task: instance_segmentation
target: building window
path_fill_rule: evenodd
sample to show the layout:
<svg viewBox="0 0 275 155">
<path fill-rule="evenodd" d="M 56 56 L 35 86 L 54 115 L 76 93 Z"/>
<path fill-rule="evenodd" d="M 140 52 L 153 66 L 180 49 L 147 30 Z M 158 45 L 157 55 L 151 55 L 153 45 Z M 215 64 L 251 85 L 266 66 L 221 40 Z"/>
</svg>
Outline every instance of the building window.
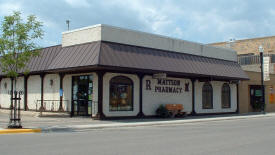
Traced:
<svg viewBox="0 0 275 155">
<path fill-rule="evenodd" d="M 229 99 L 231 98 L 230 95 L 230 88 L 229 84 L 225 83 L 224 83 L 222 87 L 222 97 L 221 95 L 222 101 L 222 108 L 230 108 L 231 104 L 230 103 L 231 100 Z"/>
<path fill-rule="evenodd" d="M 133 111 L 133 82 L 130 78 L 123 76 L 115 76 L 117 77 L 113 77 L 110 81 L 110 97 L 109 110 L 112 111 Z"/>
<path fill-rule="evenodd" d="M 202 90 L 202 108 L 205 109 L 213 109 L 213 90 L 211 84 L 209 82 L 205 82 L 207 83 L 204 83 Z"/>
</svg>

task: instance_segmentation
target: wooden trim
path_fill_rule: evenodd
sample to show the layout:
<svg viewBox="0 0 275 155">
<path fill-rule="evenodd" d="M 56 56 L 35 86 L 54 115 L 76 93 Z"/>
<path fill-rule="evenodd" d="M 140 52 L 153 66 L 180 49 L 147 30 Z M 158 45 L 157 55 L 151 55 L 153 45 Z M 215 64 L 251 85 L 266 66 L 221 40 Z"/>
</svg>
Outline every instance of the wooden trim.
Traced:
<svg viewBox="0 0 275 155">
<path fill-rule="evenodd" d="M 70 89 L 71 93 L 71 110 L 70 117 L 73 117 L 74 115 L 74 108 L 73 95 L 73 89 L 74 83 L 73 85 L 74 76 L 71 76 L 71 91 Z"/>
<path fill-rule="evenodd" d="M 237 106 L 236 113 L 240 113 L 239 108 L 240 110 L 239 101 L 239 84 L 238 83 L 236 84 L 237 90 L 236 94 L 237 92 Z M 249 93 L 250 95 L 250 92 Z M 249 105 L 250 105 L 250 104 L 249 103 Z"/>
<path fill-rule="evenodd" d="M 138 74 L 139 79 L 140 83 L 138 84 L 140 84 L 139 89 L 139 112 L 137 116 L 137 117 L 141 118 L 145 116 L 143 112 L 143 82 L 144 74 Z"/>
<path fill-rule="evenodd" d="M 196 115 L 195 106 L 195 83 L 196 79 L 191 79 L 192 83 L 192 110 L 191 115 Z"/>
<path fill-rule="evenodd" d="M 44 80 L 45 74 L 40 74 L 41 82 L 41 105 L 40 110 L 44 110 L 43 108 L 45 107 L 43 107 L 44 93 Z M 43 109 L 41 109 L 41 108 L 42 108 Z"/>
<path fill-rule="evenodd" d="M 106 117 L 103 112 L 103 92 L 104 94 L 103 89 L 103 77 L 105 73 L 104 71 L 99 71 L 95 73 L 98 75 L 98 110 L 97 117 L 98 119 L 102 119 L 106 118 Z"/>
<path fill-rule="evenodd" d="M 29 75 L 25 75 L 24 78 L 24 111 L 25 111 L 29 110 L 28 105 L 28 99 L 27 101 L 28 97 L 28 81 Z"/>
</svg>

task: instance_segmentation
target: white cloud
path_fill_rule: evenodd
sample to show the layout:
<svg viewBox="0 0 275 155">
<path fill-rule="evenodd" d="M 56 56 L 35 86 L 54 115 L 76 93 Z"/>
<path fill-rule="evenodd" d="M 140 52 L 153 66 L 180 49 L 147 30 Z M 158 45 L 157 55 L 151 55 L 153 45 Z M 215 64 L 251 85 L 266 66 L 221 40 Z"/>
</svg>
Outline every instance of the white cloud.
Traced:
<svg viewBox="0 0 275 155">
<path fill-rule="evenodd" d="M 21 4 L 18 2 L 8 2 L 4 3 L 0 3 L 0 15 L 5 16 L 9 15 L 14 11 L 20 11 L 22 8 Z"/>
<path fill-rule="evenodd" d="M 275 9 L 273 9 L 275 2 L 271 0 L 258 1 L 254 0 L 245 0 L 241 1 L 235 0 L 222 0 L 218 1 L 212 0 L 196 0 L 192 1 L 164 0 L 161 1 L 157 0 L 68 0 L 56 1 L 50 4 L 48 0 L 0 0 L 0 18 L 11 13 L 14 9 L 21 11 L 23 17 L 30 14 L 35 14 L 40 20 L 44 22 L 44 26 L 46 30 L 45 39 L 53 41 L 60 40 L 60 33 L 66 29 L 65 19 L 71 19 L 71 28 L 76 28 L 101 23 L 153 33 L 192 41 L 205 43 L 221 41 L 225 41 L 233 37 L 237 39 L 240 38 L 246 38 L 275 35 L 274 22 L 275 24 Z"/>
<path fill-rule="evenodd" d="M 74 8 L 85 7 L 89 7 L 90 5 L 87 0 L 63 0 L 72 7 Z"/>
</svg>

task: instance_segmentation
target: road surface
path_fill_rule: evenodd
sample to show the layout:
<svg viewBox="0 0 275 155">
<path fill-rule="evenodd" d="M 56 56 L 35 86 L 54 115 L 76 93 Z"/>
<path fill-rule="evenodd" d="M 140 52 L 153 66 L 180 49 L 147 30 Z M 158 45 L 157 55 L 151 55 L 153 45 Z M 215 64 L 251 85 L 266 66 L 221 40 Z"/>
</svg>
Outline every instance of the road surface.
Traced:
<svg viewBox="0 0 275 155">
<path fill-rule="evenodd" d="M 87 131 L 75 132 L 43 133 L 22 134 L 0 135 L 0 154 L 7 155 L 21 154 L 22 155 L 35 155 L 40 154 L 49 155 L 53 154 L 76 155 L 88 154 L 93 155 L 149 155 L 198 154 L 204 155 L 207 154 L 250 154 L 265 154 L 275 155 L 275 117 L 263 117 L 260 118 L 233 120 L 210 122 L 192 123 L 179 125 L 140 127 L 105 129 L 91 130 Z"/>
</svg>

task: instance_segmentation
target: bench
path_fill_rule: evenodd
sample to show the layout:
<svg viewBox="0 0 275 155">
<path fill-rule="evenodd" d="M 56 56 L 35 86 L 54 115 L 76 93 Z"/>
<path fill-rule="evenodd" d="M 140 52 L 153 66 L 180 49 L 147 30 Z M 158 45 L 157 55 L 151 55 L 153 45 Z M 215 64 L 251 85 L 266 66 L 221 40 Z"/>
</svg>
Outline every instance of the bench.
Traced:
<svg viewBox="0 0 275 155">
<path fill-rule="evenodd" d="M 183 112 L 184 108 L 182 104 L 166 104 L 165 107 L 168 111 L 170 116 L 171 117 L 180 116 L 184 116 L 185 114 L 185 112 Z"/>
</svg>

